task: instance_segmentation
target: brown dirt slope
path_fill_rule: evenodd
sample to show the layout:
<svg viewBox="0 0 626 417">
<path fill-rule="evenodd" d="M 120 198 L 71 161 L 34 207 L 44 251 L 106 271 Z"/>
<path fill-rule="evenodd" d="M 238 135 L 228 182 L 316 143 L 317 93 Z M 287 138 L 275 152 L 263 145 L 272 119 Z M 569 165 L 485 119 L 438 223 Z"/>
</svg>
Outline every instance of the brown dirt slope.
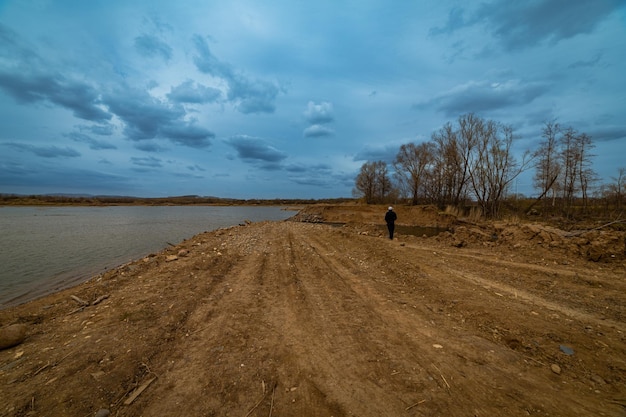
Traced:
<svg viewBox="0 0 626 417">
<path fill-rule="evenodd" d="M 488 228 L 464 225 L 466 232 L 429 238 L 400 234 L 394 242 L 383 237 L 373 209 L 343 208 L 342 216 L 362 218 L 344 226 L 291 222 L 263 222 L 201 234 L 165 251 L 117 268 L 72 289 L 0 312 L 1 324 L 25 323 L 29 335 L 22 344 L 0 351 L 0 416 L 93 416 L 101 408 L 120 416 L 268 416 L 562 416 L 585 415 L 626 416 L 626 263 L 619 256 L 595 263 L 562 247 L 525 240 L 522 234 L 512 241 L 503 225 L 494 239 Z M 346 222 L 328 214 L 322 221 Z M 90 303 L 82 307 L 72 296 Z M 422 222 L 431 225 L 431 216 Z"/>
</svg>

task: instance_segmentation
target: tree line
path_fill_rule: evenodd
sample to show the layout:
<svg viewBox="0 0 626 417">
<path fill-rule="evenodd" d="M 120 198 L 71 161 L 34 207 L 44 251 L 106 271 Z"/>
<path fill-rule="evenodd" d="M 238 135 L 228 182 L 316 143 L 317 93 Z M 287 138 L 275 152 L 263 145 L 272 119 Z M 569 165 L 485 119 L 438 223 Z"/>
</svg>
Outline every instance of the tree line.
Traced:
<svg viewBox="0 0 626 417">
<path fill-rule="evenodd" d="M 449 122 L 433 133 L 430 140 L 422 143 L 408 143 L 401 146 L 393 162 L 389 164 L 383 161 L 368 161 L 363 164 L 355 180 L 353 196 L 362 199 L 367 203 L 381 203 L 406 199 L 409 204 L 434 204 L 442 208 L 449 206 L 461 208 L 471 205 L 477 206 L 485 217 L 496 218 L 500 216 L 503 203 L 511 194 L 512 185 L 522 172 L 534 168 L 533 185 L 540 195 L 525 210 L 557 208 L 568 216 L 579 199 L 585 209 L 589 204 L 590 190 L 598 178 L 592 167 L 592 150 L 594 146 L 591 137 L 570 127 L 564 127 L 554 121 L 546 122 L 542 130 L 542 138 L 537 149 L 524 152 L 518 160 L 512 150 L 516 137 L 513 126 L 482 118 L 472 113 L 460 116 L 454 124 Z M 622 204 L 626 170 L 621 168 L 616 184 L 604 187 L 605 196 L 612 197 L 614 193 L 617 205 Z"/>
</svg>

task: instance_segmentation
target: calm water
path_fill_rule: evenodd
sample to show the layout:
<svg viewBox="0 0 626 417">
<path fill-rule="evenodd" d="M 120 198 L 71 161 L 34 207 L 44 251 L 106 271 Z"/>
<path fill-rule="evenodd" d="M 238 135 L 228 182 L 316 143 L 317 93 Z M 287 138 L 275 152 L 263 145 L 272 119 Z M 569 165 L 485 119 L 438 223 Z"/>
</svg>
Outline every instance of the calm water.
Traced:
<svg viewBox="0 0 626 417">
<path fill-rule="evenodd" d="M 86 279 L 105 270 L 163 249 L 170 243 L 176 244 L 199 233 L 238 224 L 244 221 L 282 220 L 296 214 L 276 207 L 209 207 L 171 206 L 155 207 L 134 206 L 122 207 L 0 207 L 0 308 L 28 300 Z"/>
</svg>

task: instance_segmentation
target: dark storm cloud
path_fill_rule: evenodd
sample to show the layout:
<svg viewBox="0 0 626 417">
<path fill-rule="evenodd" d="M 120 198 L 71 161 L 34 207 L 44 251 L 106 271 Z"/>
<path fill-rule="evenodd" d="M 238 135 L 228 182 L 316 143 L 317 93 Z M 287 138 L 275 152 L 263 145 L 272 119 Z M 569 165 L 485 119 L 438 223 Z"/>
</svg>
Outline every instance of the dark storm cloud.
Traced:
<svg viewBox="0 0 626 417">
<path fill-rule="evenodd" d="M 161 159 L 150 156 L 151 157 L 131 157 L 130 159 L 131 163 L 135 165 L 140 167 L 151 168 L 158 168 L 162 167 L 162 161 Z"/>
<path fill-rule="evenodd" d="M 273 83 L 262 80 L 251 80 L 237 73 L 232 79 L 228 80 L 229 86 L 228 99 L 235 103 L 238 110 L 243 114 L 258 113 L 273 113 L 276 107 L 274 103 L 279 92 L 279 88 Z"/>
<path fill-rule="evenodd" d="M 81 133 L 77 132 L 73 132 L 65 135 L 67 137 L 76 142 L 85 143 L 89 145 L 90 149 L 96 150 L 113 149 L 117 149 L 116 146 L 105 141 L 95 139 L 88 135 Z"/>
<path fill-rule="evenodd" d="M 586 133 L 590 135 L 593 140 L 603 141 L 607 141 L 622 140 L 626 139 L 626 126 L 603 126 L 587 129 L 585 129 Z"/>
<path fill-rule="evenodd" d="M 276 84 L 265 80 L 252 80 L 234 70 L 231 65 L 222 62 L 213 55 L 205 39 L 196 34 L 193 39 L 197 53 L 194 57 L 194 62 L 198 70 L 206 74 L 223 79 L 228 86 L 228 90 L 227 97 L 241 113 L 247 114 L 252 113 L 273 113 L 275 110 L 275 101 L 280 90 Z"/>
<path fill-rule="evenodd" d="M 7 46 L 0 53 L 0 88 L 20 103 L 30 103 L 46 101 L 71 110 L 76 117 L 98 123 L 98 125 L 87 127 L 81 126 L 80 130 L 89 129 L 93 134 L 110 135 L 114 127 L 109 122 L 115 114 L 124 124 L 124 134 L 131 140 L 166 138 L 175 143 L 195 148 L 207 147 L 214 136 L 212 132 L 186 120 L 186 111 L 182 106 L 155 98 L 146 91 L 122 86 L 102 94 L 88 82 L 71 79 L 56 72 L 36 53 L 20 43 L 18 38 L 12 31 L 0 26 L 0 39 L 6 41 Z M 93 149 L 112 149 L 110 145 L 85 137 L 72 137 L 73 141 L 78 139 L 88 142 Z M 196 86 L 196 99 L 202 95 L 206 98 L 215 93 L 206 87 Z M 140 37 L 138 43 L 145 48 L 150 45 L 155 48 L 160 46 L 154 42 L 149 43 L 147 37 Z M 183 94 L 185 91 L 173 89 L 174 97 L 182 98 L 175 93 Z M 161 44 L 160 51 L 165 51 Z M 187 87 L 184 83 L 181 88 Z"/>
<path fill-rule="evenodd" d="M 449 117 L 457 117 L 461 114 L 472 112 L 478 113 L 486 111 L 527 104 L 546 93 L 549 88 L 546 84 L 536 82 L 522 83 L 518 81 L 496 82 L 472 82 L 465 84 L 425 102 L 414 105 L 416 109 L 434 108 Z"/>
<path fill-rule="evenodd" d="M 145 34 L 135 38 L 134 44 L 137 51 L 142 55 L 148 57 L 157 57 L 159 56 L 168 62 L 172 58 L 173 50 L 169 45 L 155 36 Z"/>
<path fill-rule="evenodd" d="M 105 101 L 111 111 L 119 117 L 125 124 L 124 133 L 131 140 L 140 140 L 160 138 L 166 138 L 176 143 L 195 148 L 202 148 L 210 145 L 210 139 L 214 137 L 213 133 L 206 129 L 184 119 L 186 113 L 183 107 L 179 105 L 174 105 L 151 96 L 147 91 L 128 88 L 118 90 L 109 96 L 105 96 Z"/>
<path fill-rule="evenodd" d="M 105 101 L 111 111 L 117 115 L 125 124 L 124 134 L 131 140 L 153 139 L 159 134 L 160 128 L 182 118 L 185 114 L 184 108 L 177 106 L 172 106 L 167 103 L 152 97 L 148 92 L 136 89 L 128 88 L 124 89 L 119 89 L 112 94 L 105 97 Z"/>
<path fill-rule="evenodd" d="M 294 177 L 290 178 L 291 181 L 299 185 L 307 186 L 322 187 L 330 187 L 335 181 L 331 182 L 328 178 L 322 178 L 310 177 Z"/>
<path fill-rule="evenodd" d="M 4 146 L 10 147 L 19 151 L 27 152 L 31 153 L 40 157 L 49 158 L 58 158 L 60 157 L 65 158 L 78 157 L 82 155 L 79 152 L 69 147 L 62 148 L 55 146 L 37 146 L 29 144 L 18 143 L 12 142 L 3 143 Z"/>
<path fill-rule="evenodd" d="M 388 145 L 383 147 L 367 147 L 361 150 L 353 157 L 353 161 L 383 161 L 387 163 L 392 163 L 395 159 L 399 150 L 399 146 L 392 145 Z"/>
<path fill-rule="evenodd" d="M 311 165 L 301 164 L 290 164 L 285 167 L 285 171 L 292 173 L 316 173 L 327 174 L 331 172 L 332 168 L 329 164 L 315 164 Z"/>
<path fill-rule="evenodd" d="M 304 129 L 303 134 L 304 137 L 311 137 L 315 138 L 318 137 L 326 137 L 331 136 L 335 133 L 333 130 L 325 126 L 315 124 Z"/>
<path fill-rule="evenodd" d="M 538 45 L 546 41 L 555 43 L 561 40 L 571 38 L 577 35 L 592 32 L 603 19 L 623 5 L 621 0 L 597 0 L 592 2 L 585 0 L 540 0 L 517 2 L 512 2 L 508 0 L 497 0 L 489 3 L 483 3 L 474 11 L 469 13 L 462 8 L 454 8 L 449 13 L 447 23 L 442 27 L 435 27 L 430 30 L 431 35 L 449 34 L 468 26 L 482 25 L 508 50 L 521 49 Z"/>
<path fill-rule="evenodd" d="M 210 145 L 209 139 L 215 138 L 215 134 L 204 128 L 188 122 L 180 120 L 163 127 L 161 130 L 162 136 L 175 143 L 194 148 L 203 148 Z"/>
<path fill-rule="evenodd" d="M 0 24 L 0 68 L 0 88 L 15 99 L 19 103 L 24 104 L 47 101 L 70 110 L 76 117 L 86 120 L 98 122 L 110 120 L 112 116 L 105 110 L 101 108 L 101 101 L 98 91 L 91 85 L 85 82 L 68 78 L 59 73 L 48 69 L 49 65 L 33 50 L 24 44 L 13 31 Z"/>
<path fill-rule="evenodd" d="M 579 60 L 569 65 L 568 64 L 568 68 L 573 69 L 578 68 L 593 67 L 597 66 L 600 62 L 602 57 L 602 53 L 598 53 L 594 55 L 594 56 L 587 60 Z"/>
<path fill-rule="evenodd" d="M 93 134 L 104 136 L 108 136 L 112 135 L 115 129 L 115 126 L 109 123 L 102 123 L 104 124 L 88 125 L 80 125 L 76 127 L 82 132 L 89 132 Z"/>
<path fill-rule="evenodd" d="M 157 143 L 153 141 L 147 140 L 149 141 L 143 141 L 137 142 L 134 144 L 134 148 L 147 152 L 162 152 L 167 150 L 167 148 L 161 146 Z"/>
<path fill-rule="evenodd" d="M 187 166 L 187 169 L 191 171 L 198 171 L 205 172 L 206 170 L 197 164 L 193 164 L 195 165 L 191 165 Z"/>
<path fill-rule="evenodd" d="M 12 69 L 0 68 L 0 88 L 20 103 L 24 104 L 40 101 L 48 101 L 72 111 L 75 116 L 82 119 L 97 122 L 111 120 L 112 115 L 100 107 L 101 103 L 100 95 L 95 88 L 83 82 L 67 79 L 59 74 L 46 74 L 26 72 L 16 68 Z"/>
<path fill-rule="evenodd" d="M 190 80 L 188 80 L 175 87 L 172 87 L 170 93 L 166 94 L 170 101 L 178 103 L 187 103 L 200 104 L 216 102 L 221 98 L 222 92 L 218 89 L 205 86 L 194 82 Z"/>
<path fill-rule="evenodd" d="M 332 174 L 332 166 L 322 163 L 320 164 L 292 164 L 288 165 L 284 168 L 288 175 L 288 179 L 292 182 L 301 185 L 320 187 L 329 187 L 336 183 Z"/>
<path fill-rule="evenodd" d="M 268 169 L 275 169 L 278 163 L 287 158 L 287 155 L 270 145 L 262 139 L 244 135 L 238 135 L 231 138 L 225 142 L 233 147 L 237 152 L 239 158 L 246 162 L 255 163 L 260 163 L 263 168 Z"/>
</svg>

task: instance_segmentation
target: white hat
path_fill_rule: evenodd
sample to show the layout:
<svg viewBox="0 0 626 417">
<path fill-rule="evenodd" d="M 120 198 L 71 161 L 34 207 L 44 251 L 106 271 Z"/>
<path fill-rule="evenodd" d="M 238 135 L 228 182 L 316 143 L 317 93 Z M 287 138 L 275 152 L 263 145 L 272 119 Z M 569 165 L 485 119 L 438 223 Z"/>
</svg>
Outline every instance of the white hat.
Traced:
<svg viewBox="0 0 626 417">
<path fill-rule="evenodd" d="M 393 210 L 393 208 L 394 207 L 390 206 L 389 205 L 388 210 Z"/>
</svg>

